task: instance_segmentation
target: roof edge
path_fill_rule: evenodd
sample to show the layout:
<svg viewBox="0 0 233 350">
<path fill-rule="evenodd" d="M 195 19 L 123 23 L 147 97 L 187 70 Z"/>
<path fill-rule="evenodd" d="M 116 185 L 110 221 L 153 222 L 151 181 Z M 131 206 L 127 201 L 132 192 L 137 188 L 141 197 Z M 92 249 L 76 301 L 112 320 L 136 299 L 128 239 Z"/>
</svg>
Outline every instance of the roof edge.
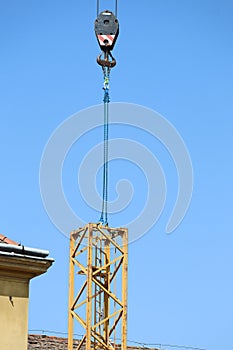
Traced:
<svg viewBox="0 0 233 350">
<path fill-rule="evenodd" d="M 16 246 L 20 245 L 20 244 L 10 239 L 6 236 L 4 236 L 4 235 L 0 233 L 0 241 L 2 241 L 2 243 L 6 244 L 10 244 Z"/>
</svg>

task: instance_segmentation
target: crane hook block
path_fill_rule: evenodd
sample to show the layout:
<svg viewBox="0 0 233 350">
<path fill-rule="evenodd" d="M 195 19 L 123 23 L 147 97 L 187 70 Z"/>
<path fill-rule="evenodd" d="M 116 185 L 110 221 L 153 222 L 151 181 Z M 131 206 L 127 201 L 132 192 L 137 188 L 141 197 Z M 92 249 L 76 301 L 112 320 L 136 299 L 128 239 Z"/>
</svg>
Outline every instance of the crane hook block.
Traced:
<svg viewBox="0 0 233 350">
<path fill-rule="evenodd" d="M 119 33 L 119 24 L 117 19 L 114 14 L 110 11 L 107 10 L 100 13 L 95 21 L 95 33 L 101 50 L 110 52 L 113 49 Z"/>
</svg>

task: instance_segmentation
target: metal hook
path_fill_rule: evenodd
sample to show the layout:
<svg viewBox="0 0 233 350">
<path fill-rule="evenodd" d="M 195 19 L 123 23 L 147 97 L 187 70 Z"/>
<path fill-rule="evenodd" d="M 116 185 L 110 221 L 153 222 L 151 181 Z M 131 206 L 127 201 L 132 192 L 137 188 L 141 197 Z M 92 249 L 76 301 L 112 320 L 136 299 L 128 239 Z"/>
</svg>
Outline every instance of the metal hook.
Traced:
<svg viewBox="0 0 233 350">
<path fill-rule="evenodd" d="M 116 60 L 115 59 L 112 55 L 111 52 L 105 51 L 104 54 L 104 58 L 102 58 L 103 52 L 97 57 L 97 62 L 100 66 L 105 67 L 113 68 L 116 64 Z M 110 60 L 109 61 L 109 56 L 112 59 Z"/>
</svg>

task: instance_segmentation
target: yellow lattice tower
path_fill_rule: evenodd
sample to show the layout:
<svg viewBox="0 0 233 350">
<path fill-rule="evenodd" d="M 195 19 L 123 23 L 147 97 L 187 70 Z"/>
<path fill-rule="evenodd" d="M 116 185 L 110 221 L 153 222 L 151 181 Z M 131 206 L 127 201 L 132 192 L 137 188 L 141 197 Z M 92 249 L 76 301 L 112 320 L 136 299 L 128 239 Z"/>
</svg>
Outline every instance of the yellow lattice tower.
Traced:
<svg viewBox="0 0 233 350">
<path fill-rule="evenodd" d="M 76 349 L 97 350 L 114 350 L 118 349 L 127 350 L 127 281 L 128 259 L 128 232 L 126 228 L 112 228 L 91 223 L 79 229 L 70 233 L 70 263 L 69 286 L 69 310 L 68 341 L 68 349 L 73 350 L 74 322 L 78 321 L 84 329 L 84 336 Z M 120 335 L 121 340 L 117 340 L 121 345 L 116 346 L 116 338 Z M 77 288 L 78 279 L 80 288 Z"/>
</svg>

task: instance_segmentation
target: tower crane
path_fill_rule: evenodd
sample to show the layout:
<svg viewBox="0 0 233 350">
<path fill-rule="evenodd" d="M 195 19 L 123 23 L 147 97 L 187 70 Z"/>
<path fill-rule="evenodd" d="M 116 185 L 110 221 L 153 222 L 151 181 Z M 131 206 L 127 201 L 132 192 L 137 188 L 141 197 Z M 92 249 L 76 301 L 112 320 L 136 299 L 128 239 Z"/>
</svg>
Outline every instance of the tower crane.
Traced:
<svg viewBox="0 0 233 350">
<path fill-rule="evenodd" d="M 99 0 L 97 0 L 97 15 L 94 28 L 101 51 L 97 58 L 97 63 L 102 67 L 104 82 L 103 88 L 104 92 L 104 155 L 102 211 L 98 223 L 90 223 L 70 233 L 70 259 L 69 288 L 68 333 L 68 349 L 73 350 L 74 321 L 78 322 L 84 330 L 84 335 L 75 350 L 123 350 L 127 350 L 127 282 L 128 260 L 128 230 L 124 228 L 113 228 L 108 225 L 107 207 L 108 199 L 108 145 L 109 111 L 109 87 L 110 71 L 116 65 L 116 61 L 112 54 L 119 32 L 119 25 L 117 17 L 117 0 L 115 4 L 115 13 L 108 10 L 99 12 Z M 76 277 L 83 277 L 84 281 L 79 289 L 76 284 Z M 117 344 L 117 338 L 120 338 L 120 344 Z"/>
</svg>

